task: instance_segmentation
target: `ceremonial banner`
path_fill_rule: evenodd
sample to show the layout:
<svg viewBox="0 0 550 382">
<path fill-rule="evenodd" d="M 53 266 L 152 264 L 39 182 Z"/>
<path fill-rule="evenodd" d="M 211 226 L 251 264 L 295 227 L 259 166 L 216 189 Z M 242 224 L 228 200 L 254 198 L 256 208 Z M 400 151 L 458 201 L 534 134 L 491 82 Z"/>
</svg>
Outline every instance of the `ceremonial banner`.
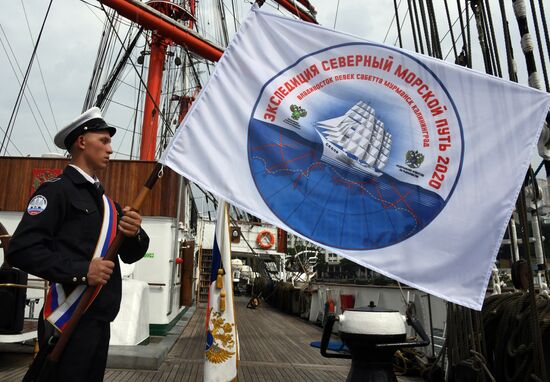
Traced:
<svg viewBox="0 0 550 382">
<path fill-rule="evenodd" d="M 222 382 L 235 381 L 237 377 L 237 367 L 239 356 L 238 338 L 233 301 L 233 292 L 229 227 L 228 207 L 225 201 L 219 201 L 218 208 L 214 242 L 212 253 L 212 263 L 206 322 L 207 340 L 205 353 L 204 376 L 204 382 Z"/>
<path fill-rule="evenodd" d="M 255 6 L 221 59 L 209 81 L 162 156 L 161 162 L 232 204 L 264 220 L 378 272 L 439 297 L 477 310 L 481 308 L 491 269 L 541 130 L 550 102 L 548 94 L 429 57 L 372 42 L 315 25 L 263 12 Z"/>
</svg>

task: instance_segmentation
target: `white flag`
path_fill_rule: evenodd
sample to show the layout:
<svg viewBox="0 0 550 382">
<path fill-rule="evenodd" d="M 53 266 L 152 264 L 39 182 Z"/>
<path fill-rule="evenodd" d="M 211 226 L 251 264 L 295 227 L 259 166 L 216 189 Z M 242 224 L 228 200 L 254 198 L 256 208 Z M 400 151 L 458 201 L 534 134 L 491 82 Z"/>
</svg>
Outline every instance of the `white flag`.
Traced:
<svg viewBox="0 0 550 382">
<path fill-rule="evenodd" d="M 239 355 L 238 337 L 234 311 L 232 278 L 228 210 L 226 202 L 222 200 L 218 205 L 217 218 L 212 256 L 212 266 L 206 316 L 207 343 L 205 353 L 204 382 L 226 382 L 236 380 Z"/>
<path fill-rule="evenodd" d="M 548 94 L 429 57 L 372 42 L 315 25 L 263 12 L 255 6 L 224 54 L 207 84 L 161 158 L 161 162 L 236 206 L 264 220 L 378 272 L 439 297 L 477 310 L 481 309 L 492 266 L 550 105 Z"/>
</svg>

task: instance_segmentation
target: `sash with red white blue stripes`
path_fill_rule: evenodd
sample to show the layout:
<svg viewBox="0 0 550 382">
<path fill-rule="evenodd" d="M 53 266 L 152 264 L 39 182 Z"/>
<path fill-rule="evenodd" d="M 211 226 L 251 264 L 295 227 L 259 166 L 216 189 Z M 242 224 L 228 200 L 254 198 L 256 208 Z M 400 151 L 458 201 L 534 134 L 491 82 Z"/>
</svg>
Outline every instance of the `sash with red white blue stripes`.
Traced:
<svg viewBox="0 0 550 382">
<path fill-rule="evenodd" d="M 58 283 L 52 283 L 48 291 L 44 306 L 44 318 L 62 332 L 69 321 L 87 287 L 86 285 L 78 285 L 67 297 L 62 285 Z M 108 249 L 116 234 L 117 222 L 117 212 L 113 201 L 104 194 L 102 197 L 104 208 L 104 212 L 101 230 L 96 246 L 93 257 L 104 257 Z M 96 286 L 92 299 L 86 309 L 91 305 L 101 289 L 101 285 Z"/>
</svg>

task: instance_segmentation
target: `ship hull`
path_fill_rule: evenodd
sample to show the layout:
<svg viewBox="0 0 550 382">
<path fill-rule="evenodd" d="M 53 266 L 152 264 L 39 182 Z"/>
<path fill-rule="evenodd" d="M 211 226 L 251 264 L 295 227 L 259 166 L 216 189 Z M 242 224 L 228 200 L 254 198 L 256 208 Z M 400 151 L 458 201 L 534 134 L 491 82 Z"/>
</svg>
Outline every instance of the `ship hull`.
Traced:
<svg viewBox="0 0 550 382">
<path fill-rule="evenodd" d="M 318 132 L 323 145 L 323 151 L 321 161 L 360 175 L 366 175 L 378 177 L 384 174 L 367 165 L 364 165 L 359 161 L 350 157 L 346 152 L 325 138 L 322 134 Z"/>
</svg>

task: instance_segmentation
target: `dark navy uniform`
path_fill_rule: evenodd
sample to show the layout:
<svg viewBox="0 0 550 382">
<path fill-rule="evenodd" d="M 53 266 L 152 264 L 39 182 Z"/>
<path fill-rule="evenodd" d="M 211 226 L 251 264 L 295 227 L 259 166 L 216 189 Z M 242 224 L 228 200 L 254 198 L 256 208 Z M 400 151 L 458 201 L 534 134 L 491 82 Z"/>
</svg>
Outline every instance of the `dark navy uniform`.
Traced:
<svg viewBox="0 0 550 382">
<path fill-rule="evenodd" d="M 74 167 L 68 166 L 59 178 L 45 182 L 34 194 L 30 204 L 13 236 L 6 257 L 11 265 L 52 282 L 62 283 L 67 296 L 76 285 L 87 283 L 86 275 L 100 232 L 103 214 L 102 192 L 86 179 Z M 109 280 L 84 315 L 62 356 L 59 369 L 62 373 L 57 380 L 95 381 L 102 380 L 106 361 L 109 337 L 109 323 L 115 319 L 120 307 L 122 282 L 119 262 L 117 258 L 114 270 Z M 132 263 L 142 258 L 148 248 L 149 238 L 141 229 L 136 236 L 125 238 L 119 252 L 120 258 L 126 263 Z M 83 373 L 74 368 L 90 362 L 89 370 Z M 119 219 L 122 215 L 120 206 L 116 203 Z M 33 201 L 37 201 L 37 205 L 31 205 Z M 44 337 L 43 328 L 40 335 Z"/>
</svg>

